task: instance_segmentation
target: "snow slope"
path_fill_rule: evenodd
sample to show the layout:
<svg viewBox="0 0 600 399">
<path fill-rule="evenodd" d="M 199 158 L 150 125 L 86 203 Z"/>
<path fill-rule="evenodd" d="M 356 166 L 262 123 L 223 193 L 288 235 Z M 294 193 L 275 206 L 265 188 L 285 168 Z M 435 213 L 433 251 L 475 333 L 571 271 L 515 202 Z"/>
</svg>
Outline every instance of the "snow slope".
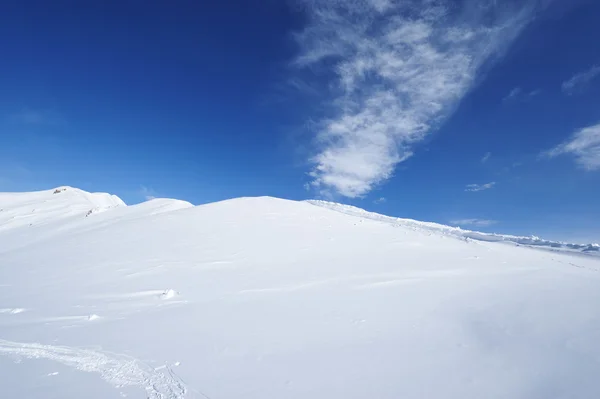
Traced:
<svg viewBox="0 0 600 399">
<path fill-rule="evenodd" d="M 188 202 L 170 199 L 155 199 L 133 206 L 127 206 L 121 199 L 116 196 L 105 193 L 89 193 L 82 190 L 70 187 L 60 187 L 55 189 L 29 193 L 0 193 L 0 254 L 4 250 L 25 245 L 68 230 L 84 231 L 90 228 L 97 228 L 128 219 L 141 218 L 157 214 L 188 208 L 194 206 Z"/>
<path fill-rule="evenodd" d="M 486 233 L 474 231 L 428 222 L 424 222 L 401 218 L 390 217 L 371 212 L 352 206 L 325 201 L 317 200 L 308 200 L 311 204 L 333 210 L 350 215 L 379 221 L 397 226 L 403 226 L 439 234 L 455 236 L 459 238 L 479 240 L 479 241 L 500 242 L 510 243 L 545 249 L 553 250 L 557 249 L 576 252 L 582 252 L 594 255 L 600 255 L 600 244 L 596 243 L 584 244 L 577 244 L 545 240 L 535 236 L 529 237 Z"/>
<path fill-rule="evenodd" d="M 491 240 L 474 240 L 452 228 L 384 217 L 336 204 L 299 202 L 268 198 L 243 198 L 195 207 L 175 200 L 157 200 L 129 207 L 114 197 L 95 196 L 70 188 L 58 194 L 47 192 L 0 195 L 0 355 L 1 397 L 52 398 L 308 398 L 600 398 L 600 258 L 563 245 L 544 252 Z"/>
<path fill-rule="evenodd" d="M 104 193 L 90 193 L 70 187 L 61 187 L 51 190 L 29 193 L 0 193 L 0 229 L 4 230 L 17 227 L 28 226 L 33 224 L 42 225 L 62 219 L 68 219 L 79 216 L 105 211 L 112 208 L 125 206 L 125 203 L 116 196 Z"/>
</svg>

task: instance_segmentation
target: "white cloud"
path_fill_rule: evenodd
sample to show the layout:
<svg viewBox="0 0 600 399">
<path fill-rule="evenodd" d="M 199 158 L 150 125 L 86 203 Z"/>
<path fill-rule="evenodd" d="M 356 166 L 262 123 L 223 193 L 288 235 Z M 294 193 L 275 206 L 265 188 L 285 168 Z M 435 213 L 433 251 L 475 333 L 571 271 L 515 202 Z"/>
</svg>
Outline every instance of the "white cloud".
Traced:
<svg viewBox="0 0 600 399">
<path fill-rule="evenodd" d="M 295 36 L 302 52 L 295 61 L 295 66 L 316 71 L 315 75 L 331 78 L 331 82 L 321 86 L 331 89 L 330 116 L 317 122 L 316 151 L 311 160 L 314 166 L 310 174 L 314 187 L 323 192 L 332 191 L 348 197 L 361 197 L 393 175 L 396 165 L 412 156 L 414 145 L 424 139 L 431 130 L 435 129 L 474 85 L 481 70 L 505 50 L 529 20 L 533 7 L 527 6 L 511 12 L 495 6 L 495 1 L 466 1 L 463 8 L 442 0 L 346 0 L 298 0 L 307 7 L 309 22 L 306 28 Z"/>
<path fill-rule="evenodd" d="M 540 89 L 535 89 L 528 93 L 528 96 L 529 98 L 534 97 L 540 94 L 541 94 L 542 90 Z"/>
<path fill-rule="evenodd" d="M 491 156 L 491 152 L 487 152 L 486 155 L 485 153 L 481 160 L 481 163 L 486 163 L 489 159 Z"/>
<path fill-rule="evenodd" d="M 515 98 L 521 94 L 522 93 L 522 89 L 519 87 L 515 87 L 517 88 L 512 89 L 507 96 L 504 97 L 503 101 L 507 101 Z"/>
<path fill-rule="evenodd" d="M 494 220 L 478 219 L 462 219 L 458 220 L 454 220 L 450 222 L 452 225 L 461 226 L 470 226 L 483 227 L 493 225 L 497 223 L 498 222 Z"/>
<path fill-rule="evenodd" d="M 386 202 L 387 201 L 385 197 L 381 197 L 373 201 L 374 204 L 381 204 Z"/>
<path fill-rule="evenodd" d="M 524 92 L 520 87 L 516 87 L 509 92 L 508 95 L 503 98 L 503 102 L 514 101 L 527 101 L 540 94 L 542 90 L 536 89 L 528 92 Z"/>
<path fill-rule="evenodd" d="M 155 199 L 157 195 L 155 191 L 151 188 L 146 187 L 144 186 L 140 186 L 139 192 L 138 192 L 140 196 L 144 198 L 147 201 Z"/>
<path fill-rule="evenodd" d="M 548 157 L 552 158 L 564 154 L 570 154 L 574 156 L 577 164 L 588 170 L 600 170 L 600 122 L 599 124 L 587 127 L 574 132 L 568 140 L 552 149 L 543 153 L 542 156 Z"/>
<path fill-rule="evenodd" d="M 34 110 L 26 108 L 19 112 L 11 115 L 7 118 L 10 122 L 29 125 L 56 125 L 60 124 L 64 122 L 63 118 L 54 111 L 40 110 Z"/>
<path fill-rule="evenodd" d="M 568 95 L 572 95 L 585 89 L 586 86 L 596 77 L 600 74 L 600 65 L 594 65 L 588 70 L 577 74 L 562 84 L 562 89 L 564 93 Z"/>
<path fill-rule="evenodd" d="M 482 191 L 493 188 L 495 186 L 496 182 L 489 182 L 491 183 L 481 184 L 483 185 L 477 184 L 468 184 L 465 189 L 465 191 L 470 192 L 477 192 Z"/>
</svg>

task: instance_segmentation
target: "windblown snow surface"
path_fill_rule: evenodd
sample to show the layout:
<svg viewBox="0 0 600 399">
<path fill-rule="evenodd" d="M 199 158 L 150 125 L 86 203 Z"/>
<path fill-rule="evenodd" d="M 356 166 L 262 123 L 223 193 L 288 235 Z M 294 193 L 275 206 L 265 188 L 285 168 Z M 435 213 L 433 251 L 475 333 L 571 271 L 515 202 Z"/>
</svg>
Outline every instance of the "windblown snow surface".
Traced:
<svg viewBox="0 0 600 399">
<path fill-rule="evenodd" d="M 272 198 L 242 198 L 195 207 L 183 201 L 159 199 L 130 207 L 109 194 L 92 194 L 70 187 L 40 192 L 0 194 L 0 398 L 153 398 L 269 399 L 528 398 L 599 398 L 600 392 L 600 259 L 597 245 L 578 246 L 529 238 L 483 234 L 434 224 L 392 218 L 333 203 L 291 201 Z"/>
</svg>

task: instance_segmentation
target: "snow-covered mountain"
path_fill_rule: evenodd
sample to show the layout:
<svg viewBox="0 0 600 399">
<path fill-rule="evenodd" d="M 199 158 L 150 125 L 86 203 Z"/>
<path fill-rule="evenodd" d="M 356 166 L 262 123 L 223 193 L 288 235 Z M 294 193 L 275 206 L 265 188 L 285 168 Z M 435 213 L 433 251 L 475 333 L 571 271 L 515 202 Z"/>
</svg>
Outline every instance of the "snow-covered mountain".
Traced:
<svg viewBox="0 0 600 399">
<path fill-rule="evenodd" d="M 600 398 L 600 260 L 597 245 L 573 245 L 530 238 L 483 234 L 440 225 L 382 216 L 342 205 L 323 202 L 297 202 L 265 197 L 236 199 L 195 207 L 184 201 L 160 199 L 129 207 L 116 197 L 66 187 L 37 193 L 0 193 L 0 397 L 15 398 L 247 398 L 392 398 Z"/>
</svg>

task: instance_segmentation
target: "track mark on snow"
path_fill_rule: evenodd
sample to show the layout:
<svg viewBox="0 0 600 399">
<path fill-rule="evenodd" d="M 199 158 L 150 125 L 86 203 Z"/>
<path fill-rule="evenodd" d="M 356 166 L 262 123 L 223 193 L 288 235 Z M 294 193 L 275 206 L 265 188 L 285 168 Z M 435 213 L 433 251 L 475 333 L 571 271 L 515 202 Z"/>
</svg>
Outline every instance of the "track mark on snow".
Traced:
<svg viewBox="0 0 600 399">
<path fill-rule="evenodd" d="M 230 264 L 235 263 L 231 260 L 214 260 L 212 261 L 208 261 L 204 263 L 206 264 L 213 265 L 217 265 Z"/>
<path fill-rule="evenodd" d="M 22 308 L 4 308 L 0 309 L 0 314 L 17 314 L 22 313 L 26 311 L 26 309 Z"/>
<path fill-rule="evenodd" d="M 84 349 L 60 346 L 45 345 L 37 343 L 23 343 L 8 341 L 0 339 L 0 354 L 16 357 L 18 361 L 22 358 L 35 359 L 45 359 L 52 360 L 73 368 L 86 372 L 98 373 L 106 381 L 117 388 L 125 386 L 136 386 L 145 389 L 148 399 L 184 399 L 187 391 L 183 382 L 173 373 L 172 369 L 168 366 L 161 370 L 157 370 L 136 359 L 123 355 Z"/>
<path fill-rule="evenodd" d="M 97 321 L 103 318 L 96 314 L 89 314 L 91 315 L 79 316 L 65 316 L 51 317 L 40 319 L 39 321 L 47 323 L 62 322 L 88 322 Z"/>
<path fill-rule="evenodd" d="M 165 300 L 168 299 L 172 299 L 180 295 L 178 291 L 168 288 L 170 289 L 149 290 L 134 292 L 113 294 L 103 295 L 95 295 L 89 296 L 89 298 L 96 299 L 114 300 L 118 301 L 127 300 L 141 299 L 152 298 L 157 298 Z"/>
<path fill-rule="evenodd" d="M 338 281 L 333 279 L 331 280 L 327 280 L 310 282 L 299 284 L 277 287 L 260 288 L 252 289 L 247 289 L 239 291 L 238 294 L 242 295 L 251 294 L 273 293 L 286 292 L 291 292 L 314 288 L 320 286 L 324 285 L 329 284 L 333 281 Z"/>
<path fill-rule="evenodd" d="M 424 278 L 402 278 L 400 279 L 389 280 L 372 283 L 366 284 L 358 287 L 364 289 L 384 287 L 389 286 L 394 286 L 413 283 L 418 282 L 425 280 Z"/>
</svg>

